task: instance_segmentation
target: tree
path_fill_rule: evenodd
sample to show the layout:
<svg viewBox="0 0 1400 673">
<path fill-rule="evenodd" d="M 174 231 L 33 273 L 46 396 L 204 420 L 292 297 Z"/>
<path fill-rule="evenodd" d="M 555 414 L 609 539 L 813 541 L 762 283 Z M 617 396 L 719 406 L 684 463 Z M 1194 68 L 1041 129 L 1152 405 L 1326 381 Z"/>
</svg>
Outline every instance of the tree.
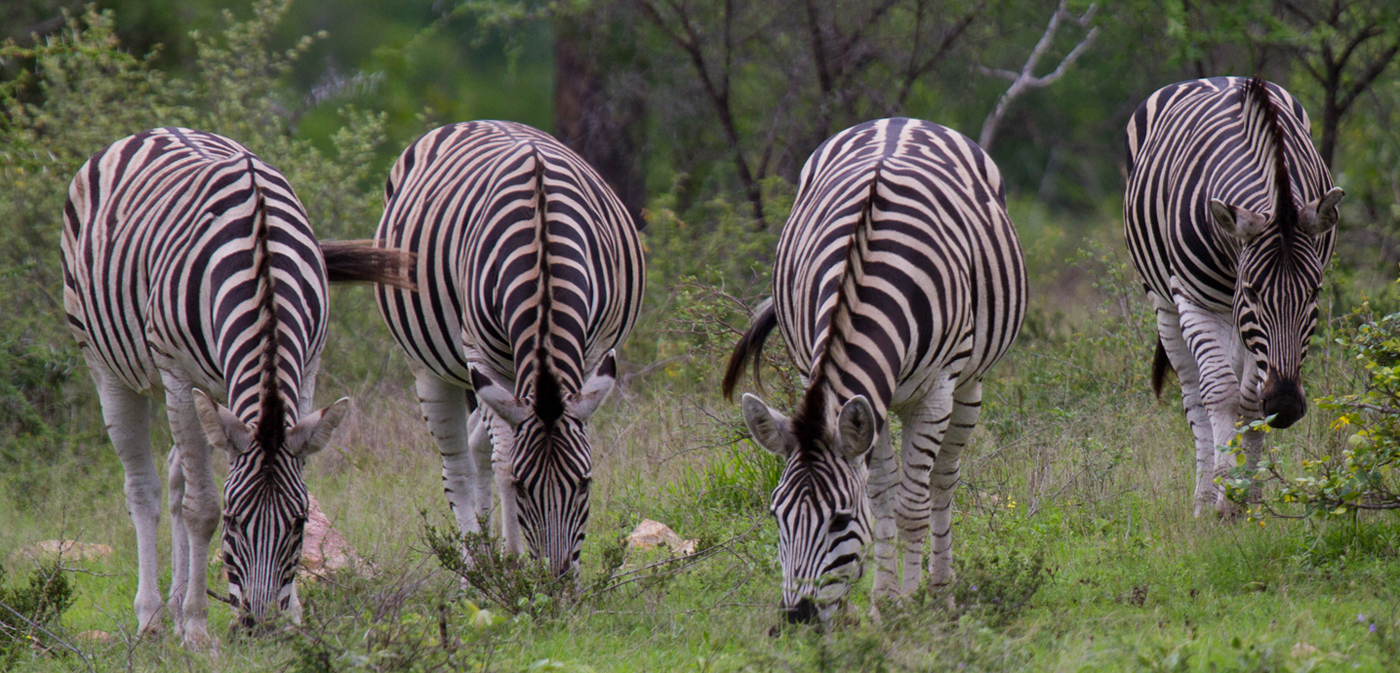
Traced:
<svg viewBox="0 0 1400 673">
<path fill-rule="evenodd" d="M 1012 84 L 1000 98 L 995 107 L 983 123 L 978 142 L 984 151 L 990 152 L 996 129 L 1010 104 L 1027 91 L 1046 87 L 1063 77 L 1068 68 L 1092 45 L 1100 30 L 1096 27 L 1091 29 L 1061 61 L 1054 71 L 1039 78 L 1033 75 L 1041 59 L 1053 43 L 1061 23 L 1067 21 L 1086 28 L 1096 9 L 1096 5 L 1091 4 L 1084 14 L 1077 18 L 1068 11 L 1068 0 L 1060 0 L 1059 6 L 1048 22 L 1044 33 L 1030 54 L 1019 72 L 981 67 L 983 73 L 1011 80 Z"/>
<path fill-rule="evenodd" d="M 708 106 L 721 132 L 726 150 L 757 227 L 766 226 L 761 186 L 765 178 L 776 173 L 792 180 L 806 155 L 833 131 L 865 118 L 902 114 L 911 93 L 960 44 L 985 7 L 979 0 L 963 5 L 937 5 L 929 0 L 868 0 L 861 2 L 806 0 L 698 2 L 687 0 L 631 0 L 662 37 L 689 64 L 689 82 L 680 82 L 678 89 L 692 88 Z"/>
<path fill-rule="evenodd" d="M 1277 0 L 1283 21 L 1298 33 L 1288 42 L 1301 68 L 1321 89 L 1322 116 L 1321 157 L 1328 166 L 1332 166 L 1342 119 L 1349 112 L 1360 96 L 1366 92 L 1389 67 L 1400 51 L 1400 4 L 1388 0 Z"/>
</svg>

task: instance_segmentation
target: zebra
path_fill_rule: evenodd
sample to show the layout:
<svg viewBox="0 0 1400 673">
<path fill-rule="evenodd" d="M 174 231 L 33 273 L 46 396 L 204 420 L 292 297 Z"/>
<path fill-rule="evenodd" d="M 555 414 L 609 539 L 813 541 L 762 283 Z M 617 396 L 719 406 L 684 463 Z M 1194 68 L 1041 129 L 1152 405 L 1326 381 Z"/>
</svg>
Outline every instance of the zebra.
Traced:
<svg viewBox="0 0 1400 673">
<path fill-rule="evenodd" d="M 973 141 L 955 131 L 927 121 L 897 118 L 865 122 L 837 134 L 820 145 L 801 171 L 797 199 L 781 235 L 773 270 L 772 299 L 761 304 L 730 360 L 722 387 L 727 399 L 752 358 L 756 383 L 761 350 L 769 333 L 778 326 L 806 390 L 791 419 L 749 393 L 740 401 L 744 419 L 758 445 L 786 460 L 770 506 L 778 522 L 783 611 L 788 621 L 828 620 L 843 603 L 852 583 L 863 574 L 864 551 L 873 537 L 876 566 L 873 589 L 877 598 L 912 593 L 921 582 L 924 539 L 932 526 L 931 585 L 942 586 L 951 581 L 951 495 L 960 478 L 960 457 L 979 414 L 985 372 L 1009 349 L 1024 319 L 1027 278 L 1018 237 L 1006 212 L 1004 186 L 997 166 Z M 887 416 L 893 411 L 903 423 L 899 457 L 894 453 Z M 896 535 L 903 544 L 902 584 L 897 588 Z"/>
<path fill-rule="evenodd" d="M 1196 448 L 1195 516 L 1211 505 L 1225 517 L 1239 512 L 1216 482 L 1236 464 L 1233 456 L 1222 450 L 1236 434 L 1236 423 L 1267 418 L 1270 426 L 1285 429 L 1304 416 L 1307 406 L 1299 374 L 1318 315 L 1317 293 L 1334 245 L 1339 203 L 1343 195 L 1311 143 L 1308 117 L 1300 102 L 1281 87 L 1258 78 L 1219 77 L 1174 83 L 1155 92 L 1138 107 L 1127 126 L 1129 172 L 1124 207 L 1127 245 L 1156 315 L 1157 342 L 1152 369 L 1152 388 L 1159 398 L 1168 366 L 1177 373 Z M 1249 467 L 1254 465 L 1262 445 L 1262 432 L 1248 431 L 1241 440 Z"/>
<path fill-rule="evenodd" d="M 349 408 L 346 397 L 313 412 L 311 406 L 327 322 L 327 280 L 405 280 L 391 272 L 397 257 L 365 245 L 326 244 L 325 260 L 302 206 L 283 176 L 235 141 L 210 133 L 170 127 L 144 131 L 117 141 L 93 155 L 74 176 L 65 205 L 62 253 L 65 312 L 98 392 L 107 431 L 124 467 L 126 503 L 137 532 L 138 586 L 134 604 L 140 634 L 159 630 L 162 606 L 156 568 L 161 486 L 152 457 L 149 425 L 153 397 L 163 393 L 174 443 L 168 458 L 169 506 L 172 522 L 172 578 L 168 605 L 176 633 L 192 648 L 212 646 L 207 629 L 206 569 L 209 542 L 223 518 L 222 550 L 231 600 L 248 626 L 281 609 L 297 620 L 301 611 L 293 583 L 309 501 L 301 471 L 306 457 L 323 448 Z M 227 450 L 230 462 L 221 508 L 209 446 Z"/>
<path fill-rule="evenodd" d="M 506 551 L 548 560 L 549 570 L 560 576 L 576 568 L 589 511 L 592 453 L 585 425 L 613 387 L 616 375 L 616 351 L 636 322 L 645 282 L 645 266 L 636 225 L 614 193 L 581 158 L 547 134 L 525 125 L 500 120 L 450 124 L 424 135 L 407 148 L 393 167 L 385 189 L 385 210 L 376 235 L 388 247 L 417 253 L 417 292 L 381 286 L 375 294 L 382 316 L 408 357 L 424 419 L 442 454 L 444 493 L 461 532 L 481 534 L 480 519 L 491 511 L 493 478 L 502 503 L 501 525 Z"/>
</svg>

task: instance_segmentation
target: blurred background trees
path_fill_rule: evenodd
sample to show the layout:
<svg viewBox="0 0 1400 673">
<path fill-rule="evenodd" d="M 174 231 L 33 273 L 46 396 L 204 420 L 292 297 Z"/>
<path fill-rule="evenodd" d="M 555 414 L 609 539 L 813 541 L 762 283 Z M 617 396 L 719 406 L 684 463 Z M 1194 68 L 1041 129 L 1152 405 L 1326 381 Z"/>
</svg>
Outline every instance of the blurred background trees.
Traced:
<svg viewBox="0 0 1400 673">
<path fill-rule="evenodd" d="M 1021 231 L 1039 294 L 1028 330 L 1041 336 L 1072 332 L 1062 315 L 1087 284 L 1083 269 L 1064 261 L 1082 246 L 1100 253 L 1120 248 L 1125 122 L 1142 98 L 1166 83 L 1199 76 L 1263 74 L 1293 91 L 1312 113 L 1314 138 L 1347 194 L 1332 287 L 1337 316 L 1368 297 L 1384 313 L 1400 252 L 1400 7 L 1390 0 L 1122 0 L 1098 4 L 1077 0 L 375 0 L 340 2 L 293 0 L 11 0 L 0 12 L 0 219 L 0 308 L 10 319 L 0 353 L 10 384 L 0 388 L 8 432 L 52 437 L 72 395 L 58 394 L 77 362 L 62 324 L 57 244 L 67 180 L 86 157 L 110 141 L 153 125 L 184 124 L 233 136 L 288 174 L 323 237 L 368 237 L 377 223 L 386 171 L 403 146 L 432 126 L 492 117 L 521 121 L 554 133 L 595 165 L 645 226 L 651 273 L 649 314 L 623 357 L 638 365 L 676 355 L 703 338 L 682 323 L 719 287 L 732 309 L 766 290 L 768 257 L 790 205 L 802 161 L 829 134 L 866 119 L 896 114 L 929 119 L 985 139 L 1007 181 L 1013 217 Z M 334 375 L 365 385 L 402 375 L 383 354 L 368 294 L 338 293 Z"/>
</svg>

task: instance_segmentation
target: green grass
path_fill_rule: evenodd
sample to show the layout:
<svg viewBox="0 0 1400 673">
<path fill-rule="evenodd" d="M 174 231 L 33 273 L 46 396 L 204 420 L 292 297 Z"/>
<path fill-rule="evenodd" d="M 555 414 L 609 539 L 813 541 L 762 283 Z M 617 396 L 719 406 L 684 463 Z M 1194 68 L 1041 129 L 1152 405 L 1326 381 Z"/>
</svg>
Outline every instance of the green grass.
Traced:
<svg viewBox="0 0 1400 673">
<path fill-rule="evenodd" d="M 1061 327 L 1022 341 L 989 380 L 981 423 L 963 463 L 965 480 L 956 495 L 955 560 L 964 582 L 1015 584 L 1016 560 L 1044 553 L 1044 584 L 1019 611 L 947 610 L 940 597 L 922 597 L 883 609 L 883 621 L 869 620 L 869 578 L 855 591 L 855 614 L 827 631 L 802 626 L 770 633 L 778 621 L 777 533 L 765 509 L 777 464 L 739 438 L 739 412 L 716 396 L 712 382 L 695 383 L 695 366 L 663 369 L 618 391 L 594 420 L 595 493 L 584 563 L 585 585 L 601 574 L 604 551 L 643 518 L 659 519 L 712 554 L 682 569 L 644 569 L 664 553 L 631 551 L 622 570 L 630 582 L 572 606 L 556 621 L 509 617 L 516 607 L 484 604 L 437 564 L 423 538 L 424 525 L 449 526 L 435 447 L 422 425 L 398 354 L 344 376 L 330 363 L 320 386 L 325 397 L 351 392 L 357 406 L 331 448 L 311 460 L 308 486 L 332 521 L 377 572 L 368 578 L 345 572 L 299 586 L 308 613 L 301 627 L 251 641 L 229 637 L 230 609 L 213 603 L 210 626 L 221 642 L 217 660 L 184 651 L 172 636 L 133 642 L 134 534 L 124 511 L 120 467 L 103 438 L 94 437 L 16 479 L 0 481 L 0 557 L 14 583 L 35 567 L 19 550 L 39 540 L 61 538 L 111 544 L 116 553 L 98 561 L 65 561 L 77 601 L 64 617 L 60 635 L 85 655 L 36 654 L 21 663 L 21 670 L 282 670 L 687 670 L 744 671 L 836 670 L 1255 671 L 1392 670 L 1400 660 L 1400 522 L 1389 516 L 1330 522 L 1225 523 L 1190 517 L 1193 461 L 1190 435 L 1175 395 L 1153 400 L 1146 383 L 1149 340 L 1136 306 L 1117 316 L 1111 299 L 1084 331 Z M 1268 438 L 1286 456 L 1334 449 L 1338 439 L 1316 410 L 1293 428 Z M 1312 398 L 1354 384 L 1350 364 L 1320 336 L 1308 369 Z M 105 631 L 105 643 L 78 634 Z"/>
</svg>

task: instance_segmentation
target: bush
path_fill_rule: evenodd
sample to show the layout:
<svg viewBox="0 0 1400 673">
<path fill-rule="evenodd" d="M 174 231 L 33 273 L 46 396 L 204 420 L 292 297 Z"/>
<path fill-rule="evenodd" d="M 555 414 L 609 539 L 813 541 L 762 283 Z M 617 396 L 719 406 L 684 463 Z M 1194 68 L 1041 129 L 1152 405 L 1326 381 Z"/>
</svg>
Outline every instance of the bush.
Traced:
<svg viewBox="0 0 1400 673">
<path fill-rule="evenodd" d="M 480 533 L 462 533 L 425 524 L 424 533 L 430 549 L 443 568 L 457 575 L 477 592 L 488 603 L 514 614 L 525 614 L 535 618 L 554 619 L 560 615 L 563 607 L 574 598 L 576 591 L 575 579 L 570 573 L 556 578 L 543 561 L 506 552 L 501 539 L 491 535 L 489 521 L 484 516 L 480 522 Z"/>
<path fill-rule="evenodd" d="M 11 670 L 28 650 L 37 653 L 62 652 L 53 633 L 59 625 L 62 616 L 73 604 L 73 590 L 56 562 L 52 565 L 38 567 L 30 576 L 26 587 L 5 587 L 5 568 L 0 564 L 0 669 Z"/>
<path fill-rule="evenodd" d="M 1314 452 L 1300 463 L 1300 476 L 1287 476 L 1287 465 L 1278 455 L 1278 448 L 1270 448 L 1251 475 L 1240 466 L 1225 483 L 1231 498 L 1244 503 L 1255 486 L 1273 485 L 1251 509 L 1251 517 L 1337 517 L 1365 511 L 1400 510 L 1400 423 L 1400 312 L 1376 319 L 1365 305 L 1356 312 L 1360 325 L 1339 330 L 1336 343 L 1359 362 L 1365 379 L 1363 392 L 1339 396 L 1329 395 L 1318 400 L 1319 408 L 1338 414 L 1331 428 L 1340 433 L 1350 432 L 1339 452 Z M 1270 431 L 1265 421 L 1260 420 L 1240 430 Z"/>
<path fill-rule="evenodd" d="M 991 627 L 1003 626 L 1019 616 L 1053 572 L 1046 566 L 1044 549 L 1033 551 L 975 552 L 965 558 L 954 560 L 958 568 L 952 588 L 955 615 L 971 615 L 986 622 Z"/>
</svg>

